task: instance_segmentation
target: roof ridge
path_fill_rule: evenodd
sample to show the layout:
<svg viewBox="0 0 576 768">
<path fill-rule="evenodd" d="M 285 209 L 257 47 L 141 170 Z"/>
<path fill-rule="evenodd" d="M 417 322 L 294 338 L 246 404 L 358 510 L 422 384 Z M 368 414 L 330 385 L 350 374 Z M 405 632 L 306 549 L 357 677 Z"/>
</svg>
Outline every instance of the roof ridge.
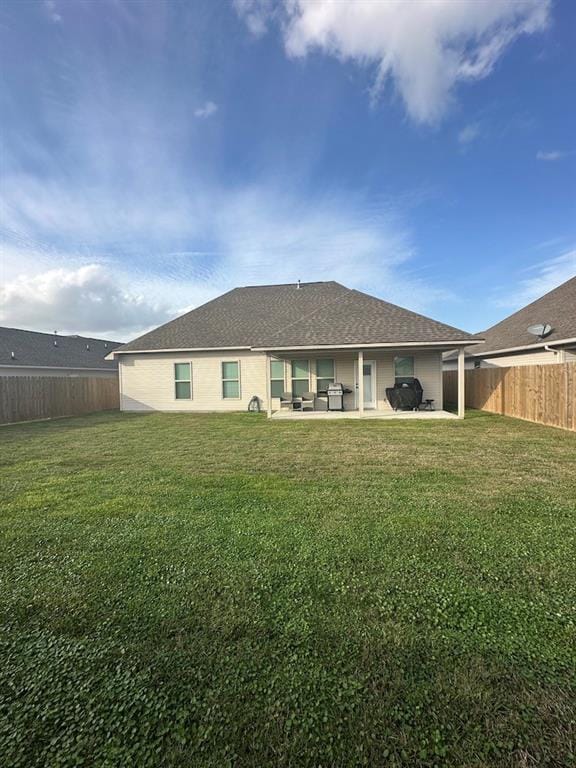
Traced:
<svg viewBox="0 0 576 768">
<path fill-rule="evenodd" d="M 310 312 L 302 314 L 298 318 L 284 326 L 270 335 L 270 338 L 272 338 L 280 333 L 284 333 L 289 328 L 307 318 L 317 313 L 321 308 L 325 309 L 340 300 L 343 296 L 338 296 L 332 300 L 328 301 L 320 307 L 317 307 Z M 325 281 L 328 282 L 333 283 L 348 292 L 352 292 L 352 290 L 335 281 Z"/>
<path fill-rule="evenodd" d="M 292 287 L 297 289 L 299 284 L 300 286 L 311 285 L 324 285 L 333 284 L 340 285 L 337 281 L 331 280 L 325 281 L 301 281 L 285 283 L 261 284 L 240 286 L 232 290 L 238 290 L 258 288 Z"/>
<path fill-rule="evenodd" d="M 56 338 L 60 340 L 65 339 L 81 339 L 106 343 L 111 343 L 120 345 L 124 342 L 100 337 L 88 337 L 80 334 L 53 332 L 37 331 L 28 329 L 18 328 L 10 326 L 0 326 L 0 331 L 11 331 L 36 335 L 45 336 L 52 339 Z"/>
</svg>

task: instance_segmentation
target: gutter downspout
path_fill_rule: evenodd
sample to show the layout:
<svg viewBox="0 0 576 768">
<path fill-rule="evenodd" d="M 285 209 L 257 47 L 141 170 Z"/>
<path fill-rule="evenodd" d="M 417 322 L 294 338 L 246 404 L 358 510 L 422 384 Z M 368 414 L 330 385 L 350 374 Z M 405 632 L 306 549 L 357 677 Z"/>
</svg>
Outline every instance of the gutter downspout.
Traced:
<svg viewBox="0 0 576 768">
<path fill-rule="evenodd" d="M 544 344 L 544 350 L 547 351 L 551 352 L 555 355 L 562 352 L 562 350 L 555 349 L 554 347 Z"/>
</svg>

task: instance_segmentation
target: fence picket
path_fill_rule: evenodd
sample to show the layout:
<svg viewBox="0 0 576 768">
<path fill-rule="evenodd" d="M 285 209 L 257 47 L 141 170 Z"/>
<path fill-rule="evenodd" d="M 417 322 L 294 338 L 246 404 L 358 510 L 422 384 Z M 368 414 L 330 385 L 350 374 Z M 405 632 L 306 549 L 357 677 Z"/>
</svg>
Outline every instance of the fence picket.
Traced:
<svg viewBox="0 0 576 768">
<path fill-rule="evenodd" d="M 79 415 L 102 410 L 113 410 L 119 408 L 119 386 L 117 377 L 51 377 L 5 376 L 0 378 L 0 424 L 66 416 Z"/>
<path fill-rule="evenodd" d="M 467 407 L 519 418 L 565 429 L 576 431 L 576 362 L 556 364 L 527 366 L 482 368 L 465 371 L 466 401 Z M 457 401 L 457 371 L 444 371 L 444 401 L 454 405 Z"/>
</svg>

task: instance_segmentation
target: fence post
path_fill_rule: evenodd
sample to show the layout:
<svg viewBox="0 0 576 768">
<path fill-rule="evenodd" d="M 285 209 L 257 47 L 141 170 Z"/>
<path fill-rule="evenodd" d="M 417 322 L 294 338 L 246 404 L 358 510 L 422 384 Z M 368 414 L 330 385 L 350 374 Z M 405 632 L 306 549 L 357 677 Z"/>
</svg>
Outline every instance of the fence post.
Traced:
<svg viewBox="0 0 576 768">
<path fill-rule="evenodd" d="M 458 418 L 464 418 L 465 410 L 465 351 L 462 346 L 458 351 Z"/>
</svg>

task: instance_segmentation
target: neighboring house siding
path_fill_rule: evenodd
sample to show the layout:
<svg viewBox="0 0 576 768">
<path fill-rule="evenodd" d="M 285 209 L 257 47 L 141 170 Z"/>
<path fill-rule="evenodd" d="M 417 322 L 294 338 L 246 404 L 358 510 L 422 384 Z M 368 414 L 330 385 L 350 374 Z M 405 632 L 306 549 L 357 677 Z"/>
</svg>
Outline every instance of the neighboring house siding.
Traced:
<svg viewBox="0 0 576 768">
<path fill-rule="evenodd" d="M 259 396 L 263 410 L 267 408 L 267 358 L 265 353 L 246 352 L 227 355 L 217 352 L 189 354 L 183 353 L 166 353 L 119 355 L 121 400 L 121 409 L 136 411 L 162 410 L 169 411 L 245 411 L 252 396 Z M 365 352 L 365 360 L 376 360 L 377 409 L 386 409 L 390 407 L 386 399 L 385 389 L 394 385 L 394 355 L 413 355 L 415 359 L 415 375 L 422 384 L 425 398 L 435 399 L 435 408 L 442 409 L 442 353 L 435 351 L 408 350 L 395 352 Z M 284 390 L 291 391 L 291 359 L 309 359 L 310 390 L 316 392 L 316 360 L 321 357 L 335 359 L 335 379 L 354 392 L 357 363 L 357 352 L 324 353 L 323 355 L 296 352 L 291 355 L 284 354 Z M 240 361 L 241 397 L 235 400 L 222 398 L 221 362 L 234 360 Z M 188 400 L 176 400 L 174 390 L 174 365 L 178 362 L 192 362 L 192 398 Z M 345 409 L 354 410 L 354 393 L 345 396 Z M 272 409 L 279 410 L 280 398 L 272 398 Z M 315 402 L 318 409 L 325 408 L 325 400 L 320 398 Z"/>
<path fill-rule="evenodd" d="M 554 365 L 558 363 L 569 363 L 576 360 L 576 352 L 565 349 L 560 349 L 555 353 L 546 349 L 531 349 L 524 352 L 516 352 L 507 354 L 473 358 L 471 357 L 466 357 L 466 369 L 474 368 L 478 367 L 483 368 L 512 368 L 518 365 Z M 455 371 L 458 366 L 457 361 L 453 358 L 444 361 L 444 371 Z M 475 363 L 481 362 L 479 367 Z"/>
<path fill-rule="evenodd" d="M 238 352 L 227 354 L 216 352 L 188 354 L 184 352 L 123 355 L 118 355 L 120 374 L 121 410 L 136 411 L 162 410 L 167 411 L 245 411 L 253 394 L 261 398 L 262 408 L 266 409 L 266 357 L 264 353 Z M 223 399 L 222 394 L 221 362 L 238 360 L 240 364 L 240 399 Z M 192 399 L 175 399 L 174 364 L 180 362 L 192 362 Z"/>
<path fill-rule="evenodd" d="M 517 353 L 483 358 L 480 367 L 484 368 L 497 367 L 506 367 L 530 365 L 553 364 L 564 362 L 564 355 L 562 351 L 556 353 L 545 350 L 534 350 L 523 353 Z"/>
<path fill-rule="evenodd" d="M 576 353 L 573 351 L 559 349 L 555 352 L 543 349 L 536 350 L 528 350 L 524 352 L 506 354 L 466 359 L 466 369 L 471 369 L 475 367 L 474 363 L 480 361 L 480 368 L 509 367 L 531 365 L 554 364 L 559 364 L 576 360 Z M 457 361 L 453 358 L 444 362 L 444 370 L 457 370 Z"/>
<path fill-rule="evenodd" d="M 457 359 L 452 358 L 444 361 L 443 366 L 443 371 L 457 371 L 458 367 Z M 474 368 L 474 360 L 471 358 L 467 358 L 465 361 L 465 369 L 469 370 Z"/>
<path fill-rule="evenodd" d="M 77 369 L 59 368 L 47 368 L 27 366 L 0 366 L 0 377 L 7 376 L 49 377 L 109 377 L 118 378 L 118 371 L 114 369 L 106 370 Z"/>
</svg>

